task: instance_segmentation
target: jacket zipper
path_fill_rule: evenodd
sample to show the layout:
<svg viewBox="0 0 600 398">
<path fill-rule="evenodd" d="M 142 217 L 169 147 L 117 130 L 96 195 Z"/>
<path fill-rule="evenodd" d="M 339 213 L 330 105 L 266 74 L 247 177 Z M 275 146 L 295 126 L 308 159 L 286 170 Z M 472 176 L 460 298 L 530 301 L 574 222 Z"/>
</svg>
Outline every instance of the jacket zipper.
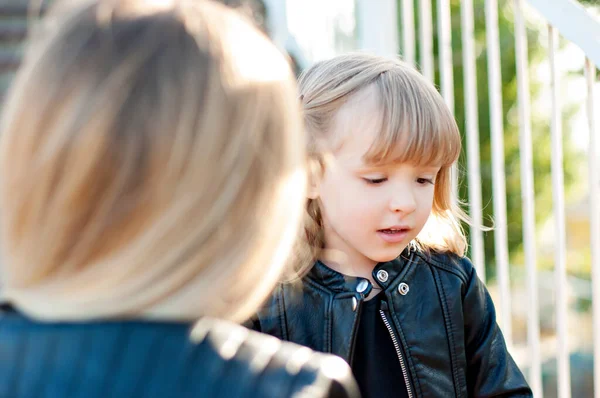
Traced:
<svg viewBox="0 0 600 398">
<path fill-rule="evenodd" d="M 401 352 L 398 341 L 385 314 L 383 310 L 379 310 L 380 314 L 385 325 L 388 330 L 397 354 L 401 368 L 407 390 L 408 396 L 409 398 L 413 398 L 413 394 L 410 385 L 409 377 L 407 369 L 405 365 L 404 359 Z"/>
</svg>

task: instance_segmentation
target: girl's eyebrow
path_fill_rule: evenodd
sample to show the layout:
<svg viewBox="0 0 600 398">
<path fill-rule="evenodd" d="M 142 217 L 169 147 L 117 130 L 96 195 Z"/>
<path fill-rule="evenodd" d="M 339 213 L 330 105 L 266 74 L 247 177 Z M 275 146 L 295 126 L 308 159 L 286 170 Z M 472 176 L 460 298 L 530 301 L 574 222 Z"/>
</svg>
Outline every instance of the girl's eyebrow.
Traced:
<svg viewBox="0 0 600 398">
<path fill-rule="evenodd" d="M 356 169 L 357 172 L 365 173 L 366 172 L 376 172 L 383 171 L 384 169 L 388 169 L 393 165 L 377 164 L 368 164 L 363 163 L 358 167 Z"/>
<path fill-rule="evenodd" d="M 440 171 L 442 167 L 438 166 L 423 166 L 421 167 L 417 167 L 417 169 L 418 169 L 425 172 L 434 172 L 436 173 Z"/>
<path fill-rule="evenodd" d="M 365 159 L 364 156 L 361 159 L 361 164 L 363 168 L 375 169 L 379 169 L 391 167 L 395 166 L 398 163 L 391 161 L 374 161 Z"/>
<path fill-rule="evenodd" d="M 380 164 L 370 163 L 372 164 L 367 163 L 357 167 L 355 171 L 359 173 L 379 172 L 388 171 L 399 165 L 396 163 L 388 163 Z M 413 165 L 414 170 L 415 170 L 419 173 L 430 173 L 437 174 L 441 170 L 441 166 L 426 166 L 428 165 L 423 166 Z"/>
</svg>

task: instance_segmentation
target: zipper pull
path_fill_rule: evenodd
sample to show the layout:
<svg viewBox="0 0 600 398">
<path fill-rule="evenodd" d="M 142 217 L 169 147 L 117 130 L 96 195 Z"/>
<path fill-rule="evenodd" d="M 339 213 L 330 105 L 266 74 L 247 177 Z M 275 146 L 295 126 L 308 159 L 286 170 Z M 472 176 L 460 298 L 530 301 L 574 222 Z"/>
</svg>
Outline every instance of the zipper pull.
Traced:
<svg viewBox="0 0 600 398">
<path fill-rule="evenodd" d="M 382 300 L 380 303 L 380 309 L 385 312 L 388 312 L 389 310 L 389 306 L 387 302 L 387 301 Z"/>
</svg>

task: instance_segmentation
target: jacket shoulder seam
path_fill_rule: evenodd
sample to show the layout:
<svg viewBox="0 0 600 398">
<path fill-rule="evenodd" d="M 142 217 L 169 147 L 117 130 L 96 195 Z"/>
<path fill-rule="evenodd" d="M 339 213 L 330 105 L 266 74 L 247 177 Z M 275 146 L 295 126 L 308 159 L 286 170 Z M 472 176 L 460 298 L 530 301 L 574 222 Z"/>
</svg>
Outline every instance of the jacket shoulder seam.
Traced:
<svg viewBox="0 0 600 398">
<path fill-rule="evenodd" d="M 443 271 L 448 272 L 457 276 L 464 283 L 468 283 L 470 277 L 466 271 L 457 266 L 453 266 L 440 261 L 430 256 L 425 255 L 421 253 L 417 253 L 420 259 L 429 265 Z"/>
</svg>

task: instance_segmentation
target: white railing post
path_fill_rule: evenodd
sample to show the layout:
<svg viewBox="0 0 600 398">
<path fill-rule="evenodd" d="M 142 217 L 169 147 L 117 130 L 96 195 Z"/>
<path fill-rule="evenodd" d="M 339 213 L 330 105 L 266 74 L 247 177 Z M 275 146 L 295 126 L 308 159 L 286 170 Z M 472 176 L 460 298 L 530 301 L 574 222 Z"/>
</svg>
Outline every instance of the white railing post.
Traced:
<svg viewBox="0 0 600 398">
<path fill-rule="evenodd" d="M 440 79 L 441 93 L 452 113 L 455 111 L 454 100 L 453 58 L 452 55 L 452 34 L 451 25 L 450 4 L 450 0 L 437 0 L 438 10 L 438 29 L 439 55 Z"/>
<path fill-rule="evenodd" d="M 538 291 L 536 251 L 534 199 L 533 166 L 531 126 L 529 71 L 527 40 L 523 10 L 523 0 L 514 0 L 516 60 L 517 74 L 517 87 L 520 145 L 520 155 L 523 227 L 523 235 L 525 262 L 527 271 L 528 313 L 528 345 L 533 353 L 539 350 L 540 329 L 539 324 Z"/>
<path fill-rule="evenodd" d="M 485 5 L 486 27 L 486 38 L 488 62 L 488 84 L 490 117 L 492 168 L 492 183 L 495 227 L 494 232 L 494 242 L 496 266 L 502 301 L 506 296 L 510 297 L 510 282 L 508 244 L 505 169 L 504 137 L 502 91 L 500 45 L 498 21 L 498 5 L 497 0 L 486 0 Z M 539 345 L 532 346 L 530 381 L 535 396 L 542 396 L 541 375 L 541 367 L 539 349 Z M 512 313 L 510 306 L 506 311 Z M 503 319 L 503 322 L 512 322 Z M 506 304 L 502 304 L 505 309 Z"/>
<path fill-rule="evenodd" d="M 434 83 L 433 45 L 432 9 L 431 4 L 431 0 L 419 0 L 419 41 L 420 63 L 420 70 L 426 78 Z"/>
<path fill-rule="evenodd" d="M 356 0 L 356 12 L 358 16 L 358 44 L 360 49 L 367 50 L 379 55 L 388 56 L 397 56 L 399 51 L 398 25 L 397 16 L 397 5 L 396 0 L 380 0 L 376 1 L 362 0 Z"/>
<path fill-rule="evenodd" d="M 415 67 L 415 37 L 414 14 L 414 9 L 413 0 L 402 0 L 402 8 L 401 12 L 402 18 L 402 40 L 403 44 L 402 49 L 402 59 Z"/>
<path fill-rule="evenodd" d="M 556 236 L 555 274 L 556 298 L 557 361 L 558 371 L 558 397 L 563 398 L 571 398 L 568 335 L 568 303 L 566 257 L 566 234 L 564 202 L 563 152 L 562 115 L 562 110 L 559 98 L 559 81 L 555 56 L 558 44 L 558 33 L 550 24 L 548 28 L 549 38 L 549 48 L 551 99 L 552 104 L 551 111 L 551 163 L 552 185 L 555 228 Z"/>
<path fill-rule="evenodd" d="M 450 0 L 437 0 L 438 32 L 439 54 L 440 81 L 441 91 L 446 103 L 454 115 L 455 111 L 454 92 L 453 65 L 452 46 L 452 34 Z M 458 170 L 456 164 L 452 170 L 452 188 L 456 198 L 458 198 Z"/>
<path fill-rule="evenodd" d="M 472 0 L 461 0 L 461 6 L 463 65 L 466 121 L 467 155 L 469 203 L 469 211 L 474 224 L 471 229 L 472 257 L 480 278 L 484 281 L 486 280 L 483 241 L 483 235 L 479 226 L 483 224 L 481 192 L 481 177 L 480 166 L 478 108 L 476 76 L 476 65 L 474 47 L 474 37 L 473 4 Z M 503 312 L 510 314 L 510 306 L 505 308 L 504 303 L 510 303 L 510 298 L 503 297 Z M 503 327 L 510 329 L 510 323 L 506 321 L 507 317 L 502 316 Z M 508 332 L 507 341 L 510 341 L 510 332 Z"/>
<path fill-rule="evenodd" d="M 591 253 L 592 287 L 593 327 L 594 361 L 594 398 L 600 398 L 600 141 L 597 137 L 595 107 L 594 88 L 596 81 L 596 68 L 590 59 L 586 57 L 585 69 L 587 88 L 587 114 L 589 133 L 589 146 L 588 159 L 590 222 L 590 247 Z"/>
</svg>

